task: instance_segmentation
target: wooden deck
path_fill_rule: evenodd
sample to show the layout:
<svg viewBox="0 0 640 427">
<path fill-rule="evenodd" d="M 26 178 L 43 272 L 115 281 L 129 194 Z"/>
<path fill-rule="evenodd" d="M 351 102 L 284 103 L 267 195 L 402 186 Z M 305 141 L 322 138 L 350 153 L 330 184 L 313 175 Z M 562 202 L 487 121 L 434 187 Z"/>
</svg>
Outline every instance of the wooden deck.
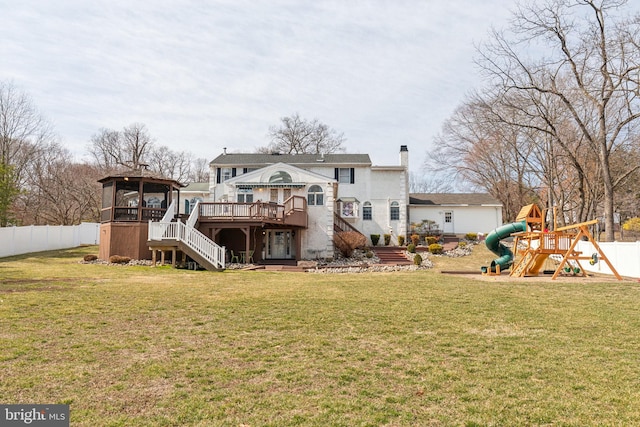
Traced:
<svg viewBox="0 0 640 427">
<path fill-rule="evenodd" d="M 306 199 L 299 196 L 293 196 L 282 204 L 270 202 L 240 203 L 216 202 L 205 202 L 199 203 L 199 214 L 198 221 L 202 223 L 232 223 L 265 224 L 281 225 L 303 227 L 307 228 L 307 212 Z"/>
</svg>

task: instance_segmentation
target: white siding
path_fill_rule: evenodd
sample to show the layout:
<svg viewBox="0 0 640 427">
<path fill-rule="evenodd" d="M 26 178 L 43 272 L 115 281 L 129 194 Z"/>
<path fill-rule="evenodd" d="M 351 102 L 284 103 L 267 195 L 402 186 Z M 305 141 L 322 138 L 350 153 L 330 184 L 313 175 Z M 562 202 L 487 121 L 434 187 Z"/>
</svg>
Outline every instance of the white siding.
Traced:
<svg viewBox="0 0 640 427">
<path fill-rule="evenodd" d="M 418 223 L 424 220 L 431 220 L 437 223 L 441 230 L 444 230 L 444 212 L 449 211 L 453 212 L 453 217 L 452 232 L 456 234 L 477 233 L 484 233 L 486 234 L 502 224 L 502 211 L 501 206 L 431 206 L 412 205 L 410 208 L 410 223 Z"/>
</svg>

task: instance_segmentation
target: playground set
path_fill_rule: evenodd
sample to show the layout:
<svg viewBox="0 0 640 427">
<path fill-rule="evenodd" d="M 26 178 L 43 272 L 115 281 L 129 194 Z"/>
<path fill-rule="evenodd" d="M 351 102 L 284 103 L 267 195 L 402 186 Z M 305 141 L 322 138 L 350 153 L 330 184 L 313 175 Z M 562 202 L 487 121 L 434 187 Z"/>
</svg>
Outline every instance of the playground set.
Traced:
<svg viewBox="0 0 640 427">
<path fill-rule="evenodd" d="M 623 280 L 605 255 L 589 231 L 589 226 L 595 224 L 597 220 L 588 221 L 558 228 L 554 227 L 553 231 L 548 231 L 545 226 L 544 216 L 536 204 L 532 204 L 523 207 L 516 218 L 516 222 L 506 224 L 497 228 L 487 235 L 485 241 L 487 248 L 498 256 L 489 267 L 484 266 L 480 269 L 484 275 L 498 275 L 511 268 L 510 276 L 519 277 L 526 277 L 537 276 L 542 272 L 553 271 L 552 281 L 561 274 L 587 276 L 579 262 L 586 259 L 592 264 L 602 261 L 606 263 L 618 280 Z M 587 240 L 592 243 L 595 252 L 588 256 L 576 250 L 577 243 L 581 240 Z M 514 237 L 513 245 L 516 255 L 500 241 L 509 237 Z M 551 263 L 555 268 L 551 271 L 543 268 Z"/>
</svg>

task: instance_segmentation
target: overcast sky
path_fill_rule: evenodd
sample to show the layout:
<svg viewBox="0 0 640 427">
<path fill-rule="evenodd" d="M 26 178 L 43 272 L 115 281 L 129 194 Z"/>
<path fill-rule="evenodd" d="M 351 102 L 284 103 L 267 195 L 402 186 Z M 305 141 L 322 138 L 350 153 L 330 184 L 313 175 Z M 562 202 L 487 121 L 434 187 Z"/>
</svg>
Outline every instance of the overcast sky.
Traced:
<svg viewBox="0 0 640 427">
<path fill-rule="evenodd" d="M 473 63 L 474 45 L 487 38 L 491 26 L 505 27 L 513 0 L 371 0 L 367 1 L 277 0 L 196 0 L 110 1 L 62 0 L 0 0 L 0 79 L 26 91 L 42 114 L 53 123 L 62 143 L 81 159 L 91 138 L 101 128 L 120 129 L 135 122 L 144 123 L 158 144 L 211 160 L 226 148 L 231 152 L 250 152 L 268 143 L 268 127 L 280 124 L 280 118 L 298 112 L 303 118 L 318 119 L 346 136 L 345 148 L 351 153 L 369 153 L 375 165 L 398 165 L 399 145 L 408 144 L 412 170 L 417 171 L 443 122 L 471 89 L 482 85 Z"/>
</svg>

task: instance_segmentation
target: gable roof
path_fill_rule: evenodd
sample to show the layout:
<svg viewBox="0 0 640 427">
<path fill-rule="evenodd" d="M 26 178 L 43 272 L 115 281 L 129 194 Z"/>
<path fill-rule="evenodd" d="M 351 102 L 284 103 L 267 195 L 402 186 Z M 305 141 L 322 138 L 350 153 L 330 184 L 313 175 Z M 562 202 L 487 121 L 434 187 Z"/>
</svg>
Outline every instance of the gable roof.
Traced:
<svg viewBox="0 0 640 427">
<path fill-rule="evenodd" d="M 255 165 L 266 165 L 270 164 L 283 163 L 302 166 L 324 164 L 353 164 L 371 165 L 371 161 L 368 154 L 282 154 L 242 153 L 229 153 L 220 155 L 211 161 L 210 164 L 215 166 L 228 165 L 246 166 Z"/>
<path fill-rule="evenodd" d="M 208 192 L 209 190 L 209 182 L 192 182 L 182 189 L 183 192 L 187 192 L 191 191 L 196 192 Z"/>
<path fill-rule="evenodd" d="M 234 185 L 240 188 L 267 187 L 304 187 L 309 183 L 327 183 L 336 182 L 335 179 L 288 164 L 280 162 L 272 164 L 248 173 L 244 174 L 225 180 L 225 184 L 230 185 Z M 292 176 L 293 182 L 271 182 L 270 178 L 274 173 L 285 171 Z"/>
<path fill-rule="evenodd" d="M 410 205 L 426 205 L 449 206 L 462 206 L 466 205 L 471 206 L 481 206 L 485 205 L 496 206 L 502 206 L 502 203 L 488 193 L 410 193 Z"/>
</svg>

